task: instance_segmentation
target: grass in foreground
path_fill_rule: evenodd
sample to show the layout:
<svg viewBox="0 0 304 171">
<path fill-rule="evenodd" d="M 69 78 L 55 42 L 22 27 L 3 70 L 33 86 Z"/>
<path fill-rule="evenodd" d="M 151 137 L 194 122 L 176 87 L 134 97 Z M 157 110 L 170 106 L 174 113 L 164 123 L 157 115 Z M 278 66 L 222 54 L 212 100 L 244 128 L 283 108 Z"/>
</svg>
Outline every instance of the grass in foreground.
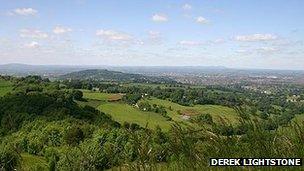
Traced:
<svg viewBox="0 0 304 171">
<path fill-rule="evenodd" d="M 22 159 L 21 166 L 22 170 L 27 171 L 31 171 L 35 170 L 40 171 L 46 171 L 48 170 L 48 166 L 47 162 L 44 157 L 37 156 L 28 154 L 29 153 L 22 153 L 21 155 Z"/>
</svg>

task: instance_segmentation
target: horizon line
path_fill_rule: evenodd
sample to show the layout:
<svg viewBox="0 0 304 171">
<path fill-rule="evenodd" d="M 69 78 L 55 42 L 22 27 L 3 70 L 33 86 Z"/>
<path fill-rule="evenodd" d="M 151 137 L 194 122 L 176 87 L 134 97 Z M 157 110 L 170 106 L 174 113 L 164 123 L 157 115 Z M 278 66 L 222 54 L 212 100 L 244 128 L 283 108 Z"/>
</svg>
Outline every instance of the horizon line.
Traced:
<svg viewBox="0 0 304 171">
<path fill-rule="evenodd" d="M 77 64 L 36 64 L 18 63 L 3 63 L 5 64 L 0 64 L 0 66 L 7 65 L 19 65 L 38 66 L 60 66 L 77 67 L 165 67 L 163 68 L 170 67 L 210 67 L 227 69 L 242 70 L 267 70 L 286 71 L 304 71 L 304 69 L 286 69 L 268 68 L 260 68 L 242 67 L 231 67 L 220 65 L 104 65 L 98 64 L 100 65 L 85 64 L 81 65 Z M 95 68 L 97 69 L 99 68 Z"/>
</svg>

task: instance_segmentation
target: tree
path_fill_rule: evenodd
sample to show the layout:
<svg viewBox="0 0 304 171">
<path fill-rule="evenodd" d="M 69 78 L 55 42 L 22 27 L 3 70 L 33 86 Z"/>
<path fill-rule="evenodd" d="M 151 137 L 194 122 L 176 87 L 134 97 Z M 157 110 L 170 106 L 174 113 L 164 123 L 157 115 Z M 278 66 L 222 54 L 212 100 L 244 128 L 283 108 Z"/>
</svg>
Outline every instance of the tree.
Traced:
<svg viewBox="0 0 304 171">
<path fill-rule="evenodd" d="M 79 101 L 83 100 L 83 92 L 79 90 L 73 90 L 72 93 L 72 95 L 74 99 Z"/>
<path fill-rule="evenodd" d="M 64 139 L 66 143 L 72 146 L 75 146 L 79 144 L 85 137 L 83 132 L 79 127 L 75 126 L 74 126 L 70 128 L 69 128 L 66 132 L 64 136 Z"/>
</svg>

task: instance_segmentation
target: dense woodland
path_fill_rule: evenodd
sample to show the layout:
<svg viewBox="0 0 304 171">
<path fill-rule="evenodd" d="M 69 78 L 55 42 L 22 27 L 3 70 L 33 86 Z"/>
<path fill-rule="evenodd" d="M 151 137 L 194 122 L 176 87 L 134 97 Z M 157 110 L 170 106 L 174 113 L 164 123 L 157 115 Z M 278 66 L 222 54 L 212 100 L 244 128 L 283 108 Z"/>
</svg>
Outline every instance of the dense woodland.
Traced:
<svg viewBox="0 0 304 171">
<path fill-rule="evenodd" d="M 4 76 L 0 79 L 12 83 L 13 90 L 0 98 L 0 170 L 7 170 L 22 169 L 23 160 L 22 155 L 28 154 L 45 158 L 47 164 L 35 165 L 29 170 L 99 170 L 112 169 L 139 170 L 197 170 L 210 169 L 208 165 L 209 157 L 302 157 L 304 153 L 304 124 L 291 122 L 296 115 L 304 113 L 304 104 L 301 100 L 304 94 L 304 88 L 300 86 L 282 85 L 277 88 L 275 93 L 269 94 L 243 89 L 241 85 L 225 86 L 204 86 L 196 87 L 175 83 L 165 83 L 160 86 L 131 85 L 118 82 L 102 82 L 94 80 L 75 80 L 53 81 L 36 76 L 30 76 L 22 78 Z M 169 131 L 165 131 L 160 128 L 152 129 L 140 126 L 134 123 L 120 123 L 116 121 L 109 115 L 87 105 L 78 105 L 78 101 L 85 101 L 81 89 L 111 93 L 123 93 L 122 102 L 132 106 L 137 105 L 141 111 L 150 111 L 163 116 L 169 120 L 173 120 L 167 115 L 168 109 L 161 105 L 155 105 L 139 101 L 151 97 L 168 100 L 184 106 L 203 105 L 221 105 L 233 108 L 239 116 L 239 124 L 234 125 L 224 120 L 220 123 L 215 123 L 211 115 L 204 113 L 190 118 L 189 122 L 194 124 L 182 124 L 174 121 Z M 285 98 L 291 96 L 296 93 L 300 95 L 297 101 L 290 101 Z"/>
</svg>

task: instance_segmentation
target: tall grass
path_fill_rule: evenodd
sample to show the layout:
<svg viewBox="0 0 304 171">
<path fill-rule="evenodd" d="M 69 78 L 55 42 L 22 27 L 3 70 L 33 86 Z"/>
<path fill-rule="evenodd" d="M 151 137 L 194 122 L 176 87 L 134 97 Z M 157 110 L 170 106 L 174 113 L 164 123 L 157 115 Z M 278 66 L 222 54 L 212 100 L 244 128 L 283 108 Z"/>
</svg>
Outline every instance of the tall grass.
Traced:
<svg viewBox="0 0 304 171">
<path fill-rule="evenodd" d="M 242 170 L 246 169 L 253 170 L 282 170 L 290 169 L 293 170 L 304 170 L 304 167 L 266 167 L 225 167 L 217 168 L 209 166 L 209 158 L 239 158 L 243 157 L 254 158 L 303 158 L 304 154 L 304 123 L 293 123 L 287 128 L 289 133 L 284 132 L 277 130 L 265 130 L 259 121 L 255 120 L 248 119 L 240 121 L 247 126 L 244 134 L 240 135 L 231 135 L 227 136 L 219 134 L 214 128 L 208 128 L 196 129 L 193 127 L 189 127 L 181 126 L 177 124 L 173 125 L 168 134 L 169 153 L 165 163 L 161 163 L 153 160 L 149 160 L 150 156 L 146 156 L 142 158 L 143 160 L 133 162 L 132 164 L 126 165 L 123 167 L 128 170 Z M 138 150 L 143 150 L 143 144 L 137 146 Z M 223 121 L 224 126 L 229 127 L 230 125 L 224 122 Z M 149 136 L 144 139 L 149 142 Z"/>
</svg>

